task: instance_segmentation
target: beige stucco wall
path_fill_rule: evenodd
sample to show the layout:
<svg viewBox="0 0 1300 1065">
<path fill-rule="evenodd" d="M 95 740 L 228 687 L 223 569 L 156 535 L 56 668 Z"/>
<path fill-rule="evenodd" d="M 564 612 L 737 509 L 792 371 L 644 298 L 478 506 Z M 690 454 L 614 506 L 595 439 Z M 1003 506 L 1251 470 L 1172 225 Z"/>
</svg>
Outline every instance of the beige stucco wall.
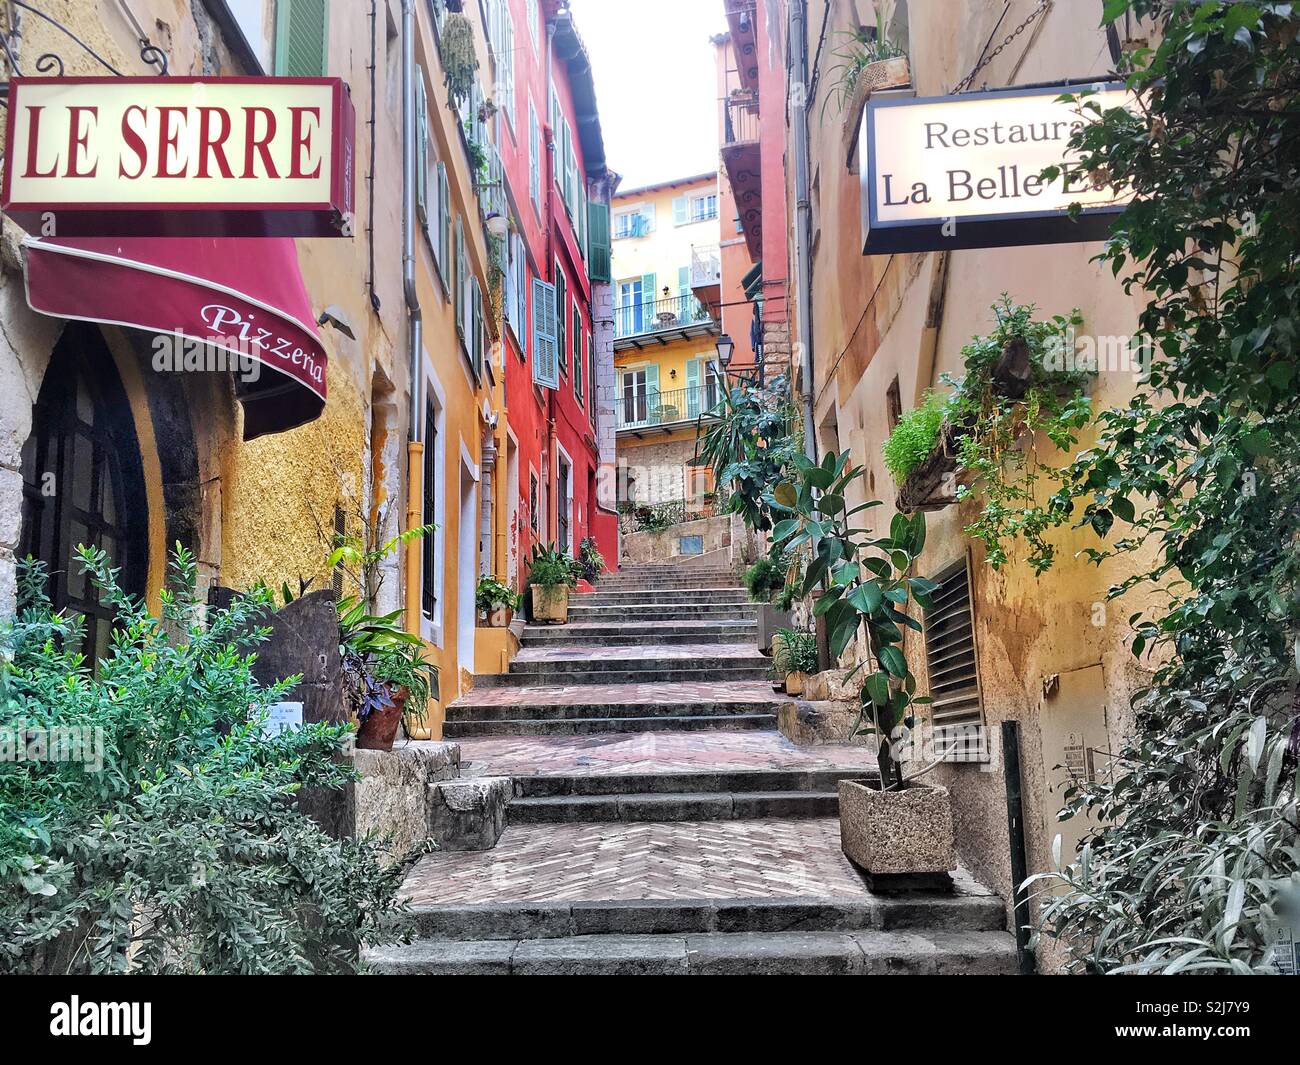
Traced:
<svg viewBox="0 0 1300 1065">
<path fill-rule="evenodd" d="M 1080 335 L 1125 335 L 1134 330 L 1138 306 L 1100 266 L 1090 261 L 1101 245 L 1077 244 L 863 257 L 858 176 L 849 172 L 834 104 L 820 122 L 821 99 L 809 107 L 812 143 L 815 420 L 819 448 L 848 448 L 868 472 L 854 502 L 871 495 L 887 504 L 866 513 L 875 529 L 888 529 L 896 488 L 880 454 L 889 430 L 886 391 L 897 376 L 905 410 L 947 372 L 961 377 L 961 345 L 992 326 L 990 306 L 1004 290 L 1018 303 L 1035 303 L 1041 316 L 1081 310 Z M 1104 721 L 1108 751 L 1129 726 L 1128 696 L 1143 677 L 1126 645 L 1128 616 L 1144 604 L 1141 596 L 1106 605 L 1106 590 L 1133 570 L 1133 559 L 1094 566 L 1074 555 L 1097 542 L 1091 533 L 1069 531 L 1055 537 L 1060 559 L 1048 575 L 1037 579 L 1015 551 L 1011 564 L 995 572 L 961 529 L 979 512 L 975 501 L 929 514 L 927 544 L 917 571 L 936 575 L 970 555 L 979 680 L 986 724 L 996 749 L 1002 720 L 1020 721 L 1027 847 L 1031 872 L 1049 868 L 1059 800 L 1049 789 L 1053 760 L 1044 750 L 1047 736 L 1066 728 L 1064 700 L 1043 693 L 1059 677 L 1100 665 L 1101 690 L 1067 712 Z M 1101 74 L 1110 61 L 1091 5 L 1056 4 L 980 74 L 991 87 Z M 952 789 L 959 857 L 978 877 L 1009 898 L 1011 891 L 1004 782 L 999 749 L 988 764 L 942 765 L 933 778 Z M 942 95 L 970 69 L 1005 5 L 999 0 L 971 0 L 960 20 L 943 0 L 910 0 L 910 41 L 913 81 L 919 96 Z M 1095 382 L 1095 405 L 1123 404 L 1132 391 L 1133 379 L 1128 373 L 1101 373 Z M 849 28 L 852 3 L 832 1 L 830 31 Z M 1035 5 L 1026 0 L 1012 4 L 1003 26 L 1013 29 Z M 906 650 L 918 677 L 925 677 L 923 645 L 914 637 Z M 825 3 L 810 3 L 810 25 L 820 25 Z M 1049 443 L 1040 442 L 1040 453 L 1048 462 L 1062 460 Z M 1050 967 L 1054 953 L 1044 947 L 1040 959 Z"/>
</svg>

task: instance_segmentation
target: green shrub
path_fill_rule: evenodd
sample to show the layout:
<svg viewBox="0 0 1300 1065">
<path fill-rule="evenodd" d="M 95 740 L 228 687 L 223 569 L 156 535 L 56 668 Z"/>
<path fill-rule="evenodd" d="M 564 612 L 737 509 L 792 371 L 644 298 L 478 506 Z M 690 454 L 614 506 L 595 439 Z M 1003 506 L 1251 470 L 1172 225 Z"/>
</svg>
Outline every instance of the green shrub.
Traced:
<svg viewBox="0 0 1300 1065">
<path fill-rule="evenodd" d="M 808 632 L 786 629 L 780 629 L 778 633 L 777 649 L 774 655 L 774 664 L 779 673 L 816 673 L 818 668 L 818 656 L 815 636 Z"/>
<path fill-rule="evenodd" d="M 944 398 L 928 390 L 921 405 L 904 413 L 883 446 L 885 462 L 896 482 L 901 484 L 935 449 L 944 420 L 947 405 Z"/>
<path fill-rule="evenodd" d="M 535 548 L 528 561 L 529 568 L 528 583 L 544 587 L 555 587 L 566 585 L 571 588 L 576 586 L 579 575 L 578 564 L 566 553 L 560 550 L 553 544 L 544 546 L 539 544 Z"/>
<path fill-rule="evenodd" d="M 355 971 L 361 942 L 394 938 L 403 867 L 385 864 L 376 841 L 334 841 L 298 808 L 297 796 L 304 787 L 341 789 L 355 774 L 339 756 L 351 728 L 346 725 L 312 724 L 271 734 L 264 730 L 266 708 L 292 687 L 296 677 L 265 687 L 252 676 L 253 650 L 268 632 L 255 626 L 272 601 L 266 589 L 256 589 L 224 610 L 203 610 L 193 554 L 178 548 L 159 619 L 121 591 L 103 551 L 82 548 L 81 564 L 118 621 L 107 655 L 94 664 L 77 650 L 85 635 L 80 619 L 52 611 L 39 564 L 24 565 L 19 614 L 0 628 L 0 738 L 24 741 L 72 728 L 85 743 L 81 760 L 38 758 L 0 760 L 0 973 L 291 973 Z"/>
<path fill-rule="evenodd" d="M 744 581 L 750 597 L 755 602 L 770 602 L 773 595 L 785 587 L 785 569 L 769 558 L 761 558 L 745 572 Z"/>
<path fill-rule="evenodd" d="M 502 606 L 512 610 L 518 610 L 522 598 L 508 586 L 491 575 L 481 575 L 476 590 L 476 603 L 478 610 L 489 613 Z"/>
</svg>

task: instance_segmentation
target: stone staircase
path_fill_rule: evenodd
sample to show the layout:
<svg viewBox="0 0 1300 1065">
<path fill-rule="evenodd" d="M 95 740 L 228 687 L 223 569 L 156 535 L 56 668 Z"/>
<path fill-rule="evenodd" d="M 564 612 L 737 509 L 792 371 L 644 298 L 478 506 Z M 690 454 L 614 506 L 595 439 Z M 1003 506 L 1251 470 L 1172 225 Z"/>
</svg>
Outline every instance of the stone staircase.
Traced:
<svg viewBox="0 0 1300 1065">
<path fill-rule="evenodd" d="M 959 872 L 954 892 L 875 896 L 840 850 L 837 781 L 876 775 L 865 747 L 797 748 L 776 731 L 777 711 L 790 705 L 767 681 L 769 660 L 757 653 L 755 610 L 729 571 L 644 565 L 604 578 L 595 592 L 573 597 L 566 626 L 529 625 L 509 674 L 477 678 L 472 691 L 448 706 L 443 735 L 460 743 L 463 771 L 511 777 L 506 829 L 493 851 L 426 855 L 407 878 L 419 938 L 409 944 L 368 950 L 365 963 L 380 973 L 445 975 L 800 974 L 1014 973 L 1017 959 L 1001 901 Z"/>
<path fill-rule="evenodd" d="M 521 649 L 506 673 L 476 677 L 474 689 L 447 707 L 444 729 L 445 738 L 521 735 L 571 735 L 607 732 L 772 728 L 784 699 L 776 697 L 767 681 L 770 661 L 756 650 L 756 611 L 732 572 L 705 568 L 686 576 L 669 566 L 638 567 L 604 578 L 594 592 L 571 595 L 568 623 L 560 626 L 540 624 L 525 626 Z"/>
</svg>

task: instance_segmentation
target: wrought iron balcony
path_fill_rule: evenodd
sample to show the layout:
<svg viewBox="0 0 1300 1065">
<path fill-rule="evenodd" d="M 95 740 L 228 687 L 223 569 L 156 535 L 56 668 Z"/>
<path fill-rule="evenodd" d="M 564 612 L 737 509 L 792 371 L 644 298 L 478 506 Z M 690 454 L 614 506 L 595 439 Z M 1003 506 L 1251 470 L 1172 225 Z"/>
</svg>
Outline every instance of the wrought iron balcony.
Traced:
<svg viewBox="0 0 1300 1065">
<path fill-rule="evenodd" d="M 711 245 L 693 245 L 691 251 L 691 285 L 693 289 L 703 288 L 720 284 L 721 274 L 720 251 L 718 244 Z"/>
<path fill-rule="evenodd" d="M 619 339 L 694 326 L 714 324 L 709 311 L 694 295 L 681 295 L 662 299 L 618 306 L 614 309 L 615 325 L 615 338 Z"/>
<path fill-rule="evenodd" d="M 707 384 L 666 391 L 624 391 L 619 395 L 617 409 L 617 429 L 639 429 L 691 421 L 710 413 L 720 401 L 720 386 L 715 380 Z"/>
</svg>

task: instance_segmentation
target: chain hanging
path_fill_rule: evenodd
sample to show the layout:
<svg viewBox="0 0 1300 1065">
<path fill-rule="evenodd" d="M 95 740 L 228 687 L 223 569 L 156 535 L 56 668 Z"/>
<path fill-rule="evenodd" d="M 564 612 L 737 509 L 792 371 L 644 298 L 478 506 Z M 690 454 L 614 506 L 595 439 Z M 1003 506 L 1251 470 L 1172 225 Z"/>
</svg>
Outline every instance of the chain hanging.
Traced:
<svg viewBox="0 0 1300 1065">
<path fill-rule="evenodd" d="M 1038 6 L 995 48 L 984 56 L 967 75 L 950 90 L 950 94 L 958 94 L 968 89 L 976 76 L 1025 31 L 1027 27 L 1046 11 L 1053 0 L 1039 0 Z"/>
</svg>

